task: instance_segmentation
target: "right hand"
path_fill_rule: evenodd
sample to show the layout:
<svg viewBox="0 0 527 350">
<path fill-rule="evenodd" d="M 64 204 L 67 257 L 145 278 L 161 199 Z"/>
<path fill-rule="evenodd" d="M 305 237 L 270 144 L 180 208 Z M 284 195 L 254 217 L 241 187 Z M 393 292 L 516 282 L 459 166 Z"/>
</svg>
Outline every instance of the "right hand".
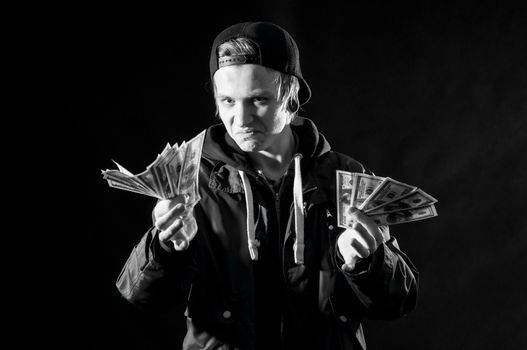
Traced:
<svg viewBox="0 0 527 350">
<path fill-rule="evenodd" d="M 190 241 L 193 237 L 187 237 L 183 230 L 181 230 L 184 224 L 184 219 L 185 215 L 193 215 L 190 213 L 186 213 L 186 209 L 185 204 L 186 200 L 185 195 L 179 195 L 174 198 L 159 201 L 154 208 L 155 227 L 159 230 L 158 238 L 163 245 L 172 245 L 176 251 L 181 251 L 187 249 Z"/>
<path fill-rule="evenodd" d="M 345 262 L 341 267 L 344 271 L 351 272 L 355 267 L 357 262 L 368 257 L 375 252 L 380 245 L 389 240 L 389 230 L 382 231 L 375 223 L 372 219 L 360 210 L 352 207 L 349 214 L 355 223 L 353 224 L 352 228 L 346 229 L 339 237 L 337 241 L 339 251 Z"/>
</svg>

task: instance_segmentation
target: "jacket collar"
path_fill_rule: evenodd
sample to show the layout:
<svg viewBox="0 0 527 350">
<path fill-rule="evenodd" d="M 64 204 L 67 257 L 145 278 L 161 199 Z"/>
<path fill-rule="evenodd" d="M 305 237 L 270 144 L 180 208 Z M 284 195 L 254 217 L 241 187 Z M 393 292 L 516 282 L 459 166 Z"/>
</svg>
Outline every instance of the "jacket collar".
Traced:
<svg viewBox="0 0 527 350">
<path fill-rule="evenodd" d="M 209 178 L 209 188 L 229 193 L 244 193 L 243 186 L 237 171 L 242 170 L 252 177 L 258 176 L 242 150 L 237 146 L 235 142 L 228 134 L 222 123 L 212 126 L 207 130 L 202 155 L 215 163 Z M 320 190 L 327 185 L 319 183 L 318 170 L 314 164 L 316 160 L 332 149 L 324 136 L 318 131 L 314 123 L 309 119 L 297 116 L 291 125 L 293 133 L 297 139 L 297 148 L 295 153 L 302 153 L 302 159 L 301 164 L 303 179 L 303 191 L 313 200 L 317 202 L 327 200 L 326 191 Z"/>
<path fill-rule="evenodd" d="M 223 124 L 219 123 L 208 128 L 206 134 L 202 153 L 208 159 L 222 162 L 231 166 L 236 169 L 247 171 L 253 170 L 244 152 L 238 147 L 233 139 L 228 134 Z M 319 133 L 315 125 L 310 119 L 296 116 L 291 125 L 291 129 L 298 139 L 296 152 L 301 153 L 305 162 L 318 157 L 329 151 L 331 147 L 323 135 Z"/>
<path fill-rule="evenodd" d="M 303 186 L 304 200 L 312 204 L 316 204 L 330 200 L 330 193 L 335 193 L 335 188 L 332 188 L 333 181 L 324 177 L 320 177 L 320 173 L 316 167 L 303 171 Z M 211 189 L 228 193 L 244 193 L 243 185 L 236 169 L 229 165 L 221 162 L 218 162 L 214 167 L 210 175 L 208 185 Z M 255 177 L 258 175 L 254 173 L 248 173 Z"/>
</svg>

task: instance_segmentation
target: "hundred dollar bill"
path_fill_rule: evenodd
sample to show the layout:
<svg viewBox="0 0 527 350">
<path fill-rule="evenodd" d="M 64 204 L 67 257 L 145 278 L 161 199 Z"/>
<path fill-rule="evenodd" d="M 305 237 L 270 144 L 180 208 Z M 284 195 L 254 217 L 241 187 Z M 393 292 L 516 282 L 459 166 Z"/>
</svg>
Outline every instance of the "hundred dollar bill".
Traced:
<svg viewBox="0 0 527 350">
<path fill-rule="evenodd" d="M 110 178 L 106 178 L 107 181 L 109 186 L 113 188 L 124 190 L 130 192 L 136 193 L 144 195 L 151 196 L 153 195 L 153 193 L 145 191 L 144 189 L 140 189 L 135 187 L 132 187 L 128 184 L 124 184 L 120 182 Z"/>
<path fill-rule="evenodd" d="M 168 144 L 163 151 L 156 160 L 150 167 L 150 168 L 154 174 L 155 179 L 158 193 L 162 198 L 168 199 L 174 197 L 175 195 L 172 191 L 169 175 L 166 168 L 166 164 L 176 150 Z"/>
<path fill-rule="evenodd" d="M 132 173 L 122 166 L 116 162 L 117 161 L 112 160 L 116 166 L 117 166 L 119 171 L 125 175 L 132 177 L 135 176 Z"/>
<path fill-rule="evenodd" d="M 150 165 L 147 166 L 146 170 L 139 174 L 135 175 L 114 161 L 118 168 L 117 170 L 102 170 L 103 178 L 106 179 L 110 187 L 116 188 L 161 199 L 169 199 L 181 194 L 188 194 L 187 203 L 195 203 L 199 200 L 198 183 L 199 166 L 205 133 L 205 129 L 188 143 L 184 142 L 178 147 L 177 143 L 172 146 L 168 143 L 163 150 Z"/>
<path fill-rule="evenodd" d="M 353 223 L 348 214 L 351 207 L 359 207 L 374 191 L 377 186 L 382 182 L 384 178 L 376 176 L 360 173 L 337 170 L 336 172 L 337 196 L 337 218 L 338 226 L 346 228 L 351 226 Z"/>
<path fill-rule="evenodd" d="M 384 178 L 376 176 L 360 173 L 352 173 L 354 180 L 355 187 L 353 188 L 352 199 L 352 206 L 357 208 L 361 207 L 363 202 L 374 192 L 376 188 L 380 185 Z"/>
<path fill-rule="evenodd" d="M 118 166 L 120 170 L 110 170 L 102 171 L 103 175 L 103 178 L 107 180 L 110 187 L 116 188 L 142 194 L 160 199 L 167 199 L 164 188 L 166 187 L 166 175 L 159 171 L 158 165 L 160 164 L 162 160 L 161 155 L 159 155 L 153 163 L 149 165 L 147 169 L 140 174 L 134 175 L 122 167 Z"/>
<path fill-rule="evenodd" d="M 151 196 L 155 196 L 155 192 L 149 184 L 144 182 L 139 178 L 135 176 L 131 176 L 117 170 L 105 170 L 107 171 L 102 171 L 104 180 L 106 179 L 110 187 L 128 190 L 133 192 L 140 193 Z"/>
<path fill-rule="evenodd" d="M 135 178 L 139 179 L 150 187 L 156 195 L 157 198 L 162 198 L 158 180 L 154 168 L 156 164 L 160 159 L 160 154 L 158 154 L 156 158 L 152 163 L 147 166 L 146 170 L 138 174 L 134 175 Z"/>
<path fill-rule="evenodd" d="M 388 202 L 379 207 L 370 210 L 366 213 L 370 216 L 386 213 L 414 208 L 436 203 L 438 199 L 436 199 L 422 190 L 417 188 L 416 190 L 401 197 L 390 202 Z"/>
<path fill-rule="evenodd" d="M 346 217 L 344 213 L 348 212 L 352 206 L 352 201 L 351 201 L 354 184 L 354 180 L 352 175 L 348 172 L 337 170 L 336 174 L 337 202 L 337 218 L 338 226 L 346 228 L 352 224 L 350 222 L 346 222 Z"/>
<path fill-rule="evenodd" d="M 404 210 L 394 211 L 394 212 L 378 214 L 370 216 L 378 226 L 387 225 L 391 225 L 410 222 L 420 220 L 431 218 L 437 216 L 437 212 L 434 203 L 426 206 Z"/>
<path fill-rule="evenodd" d="M 182 151 L 176 142 L 172 147 L 172 152 L 167 155 L 166 160 L 163 166 L 167 176 L 168 185 L 169 189 L 169 193 L 168 198 L 172 198 L 176 196 L 178 192 L 178 187 L 179 177 L 181 165 L 179 160 L 182 158 L 180 151 Z"/>
<path fill-rule="evenodd" d="M 415 191 L 418 187 L 413 186 L 400 182 L 388 177 L 386 177 L 378 187 L 371 194 L 368 198 L 361 203 L 362 205 L 358 208 L 367 213 L 375 209 L 404 195 Z"/>
<path fill-rule="evenodd" d="M 205 130 L 200 133 L 187 143 L 182 168 L 181 174 L 179 178 L 178 190 L 179 194 L 187 194 L 189 197 L 186 203 L 196 203 L 199 199 L 198 182 L 199 168 L 201 157 L 203 143 L 205 135 Z"/>
</svg>

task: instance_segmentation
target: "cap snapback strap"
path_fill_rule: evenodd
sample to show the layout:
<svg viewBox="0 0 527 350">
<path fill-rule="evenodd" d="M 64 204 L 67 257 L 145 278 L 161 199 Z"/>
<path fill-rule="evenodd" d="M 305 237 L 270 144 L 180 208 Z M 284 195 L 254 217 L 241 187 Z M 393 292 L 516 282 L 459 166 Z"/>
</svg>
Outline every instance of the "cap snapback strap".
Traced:
<svg viewBox="0 0 527 350">
<path fill-rule="evenodd" d="M 229 56 L 224 56 L 219 58 L 218 61 L 218 68 L 220 68 L 226 66 L 234 65 L 251 64 L 260 64 L 260 56 L 258 55 L 233 55 Z"/>
</svg>

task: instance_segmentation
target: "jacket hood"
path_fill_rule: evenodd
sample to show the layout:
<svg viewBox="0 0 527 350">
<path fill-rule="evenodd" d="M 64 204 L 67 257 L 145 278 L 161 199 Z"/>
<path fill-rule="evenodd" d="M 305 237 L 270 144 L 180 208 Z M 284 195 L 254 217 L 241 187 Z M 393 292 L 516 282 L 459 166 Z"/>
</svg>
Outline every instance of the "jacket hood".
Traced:
<svg viewBox="0 0 527 350">
<path fill-rule="evenodd" d="M 206 134 L 202 152 L 205 157 L 211 160 L 223 162 L 237 169 L 251 169 L 250 165 L 244 151 L 240 149 L 232 138 L 228 134 L 223 124 L 219 123 L 208 128 Z M 302 162 L 307 162 L 318 157 L 332 149 L 323 134 L 318 131 L 314 123 L 308 118 L 297 116 L 290 125 L 296 140 L 296 149 L 294 153 L 298 153 L 302 154 Z"/>
</svg>

